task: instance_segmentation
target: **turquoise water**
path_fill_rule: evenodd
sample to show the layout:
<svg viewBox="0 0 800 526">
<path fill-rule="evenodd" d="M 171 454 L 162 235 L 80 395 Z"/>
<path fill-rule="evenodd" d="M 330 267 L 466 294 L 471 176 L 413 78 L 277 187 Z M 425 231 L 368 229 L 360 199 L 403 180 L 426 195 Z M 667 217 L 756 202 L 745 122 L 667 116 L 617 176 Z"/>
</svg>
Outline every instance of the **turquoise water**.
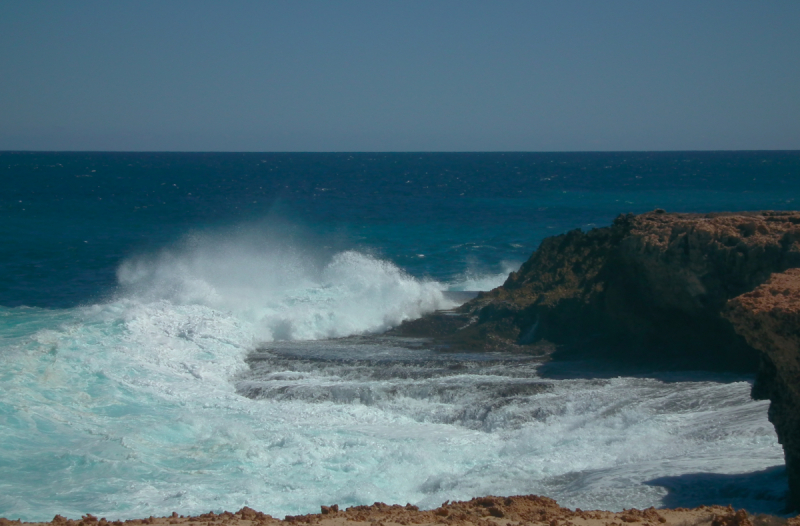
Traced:
<svg viewBox="0 0 800 526">
<path fill-rule="evenodd" d="M 698 153 L 653 154 L 178 154 L 0 153 L 0 233 L 0 516 L 37 520 L 90 513 L 116 518 L 253 507 L 278 516 L 316 511 L 321 504 L 412 503 L 425 507 L 485 494 L 543 493 L 570 507 L 615 509 L 725 500 L 759 511 L 780 511 L 786 486 L 782 452 L 766 416 L 766 403 L 749 400 L 749 378 L 701 374 L 670 378 L 542 378 L 526 357 L 499 355 L 442 355 L 379 336 L 384 330 L 433 310 L 452 306 L 447 290 L 487 290 L 500 284 L 547 235 L 608 224 L 617 214 L 663 208 L 672 211 L 795 209 L 800 182 L 800 155 L 792 152 Z"/>
</svg>

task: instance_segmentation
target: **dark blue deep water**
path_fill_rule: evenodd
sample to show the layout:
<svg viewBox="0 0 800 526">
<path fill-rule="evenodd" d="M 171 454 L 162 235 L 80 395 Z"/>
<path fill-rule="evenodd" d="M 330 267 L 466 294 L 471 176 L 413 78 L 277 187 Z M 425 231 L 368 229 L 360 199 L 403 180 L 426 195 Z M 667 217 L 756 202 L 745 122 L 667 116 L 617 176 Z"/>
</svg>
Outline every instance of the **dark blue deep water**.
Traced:
<svg viewBox="0 0 800 526">
<path fill-rule="evenodd" d="M 669 379 L 575 375 L 556 380 L 538 375 L 538 364 L 526 355 L 440 353 L 381 335 L 388 328 L 431 311 L 454 306 L 447 290 L 487 290 L 500 284 L 548 235 L 609 224 L 618 214 L 653 210 L 692 212 L 800 209 L 800 152 L 540 153 L 56 153 L 0 152 L 0 516 L 49 521 L 57 512 L 74 519 L 88 512 L 111 519 L 240 509 L 244 504 L 278 516 L 318 511 L 321 504 L 411 503 L 424 507 L 482 495 L 542 494 L 583 510 L 729 503 L 754 511 L 781 512 L 787 487 L 783 454 L 767 415 L 767 403 L 749 399 L 750 378 L 692 373 Z"/>
<path fill-rule="evenodd" d="M 134 153 L 0 153 L 0 234 L 0 306 L 66 307 L 92 301 L 114 289 L 116 268 L 124 257 L 165 246 L 192 232 L 249 225 L 280 231 L 301 241 L 340 249 L 355 248 L 387 258 L 414 275 L 449 281 L 469 271 L 481 274 L 504 271 L 504 262 L 521 263 L 544 237 L 571 229 L 607 225 L 618 213 L 639 213 L 659 207 L 672 211 L 794 210 L 800 203 L 800 152 L 705 152 L 635 153 Z"/>
</svg>

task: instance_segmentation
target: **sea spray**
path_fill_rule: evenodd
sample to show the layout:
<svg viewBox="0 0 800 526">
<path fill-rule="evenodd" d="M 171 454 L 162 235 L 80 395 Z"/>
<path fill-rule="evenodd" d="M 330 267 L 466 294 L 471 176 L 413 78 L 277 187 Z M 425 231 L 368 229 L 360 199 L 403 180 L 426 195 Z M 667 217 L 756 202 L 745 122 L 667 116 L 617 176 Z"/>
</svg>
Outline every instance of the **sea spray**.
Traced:
<svg viewBox="0 0 800 526">
<path fill-rule="evenodd" d="M 488 291 L 500 286 L 505 282 L 511 272 L 518 270 L 522 262 L 514 262 L 504 261 L 500 263 L 502 270 L 501 272 L 481 272 L 469 267 L 465 272 L 451 280 L 448 285 L 448 290 L 453 291 Z"/>
<path fill-rule="evenodd" d="M 443 284 L 413 278 L 390 262 L 357 251 L 345 251 L 326 257 L 310 250 L 265 243 L 252 243 L 252 235 L 228 237 L 212 236 L 194 237 L 176 249 L 165 250 L 158 254 L 131 259 L 120 266 L 118 276 L 123 296 L 145 301 L 165 300 L 178 305 L 204 305 L 214 309 L 233 313 L 238 318 L 253 324 L 254 336 L 261 340 L 310 340 L 384 331 L 404 321 L 434 310 L 454 306 L 442 295 Z"/>
<path fill-rule="evenodd" d="M 399 319 L 442 306 L 428 275 L 450 290 L 490 289 L 508 277 L 503 261 L 524 261 L 545 236 L 608 224 L 618 214 L 664 208 L 670 211 L 796 209 L 798 154 L 789 152 L 401 154 L 0 153 L 6 175 L 1 211 L 5 228 L 0 266 L 0 516 L 49 521 L 57 512 L 75 519 L 88 512 L 113 519 L 255 507 L 278 516 L 317 511 L 320 504 L 414 503 L 424 507 L 485 494 L 541 493 L 570 506 L 620 508 L 719 502 L 756 511 L 781 511 L 786 484 L 782 451 L 766 415 L 766 402 L 750 400 L 748 378 L 704 378 L 663 381 L 638 378 L 543 380 L 523 355 L 435 353 L 374 335 Z M 360 336 L 309 341 L 356 332 Z M 280 223 L 281 216 L 307 230 Z"/>
<path fill-rule="evenodd" d="M 765 403 L 752 401 L 745 381 L 664 382 L 648 379 L 544 380 L 537 375 L 537 363 L 525 355 L 439 353 L 417 344 L 374 334 L 396 323 L 448 305 L 440 292 L 451 285 L 413 279 L 390 262 L 354 250 L 322 255 L 301 248 L 273 248 L 210 236 L 156 254 L 130 259 L 119 268 L 120 288 L 114 301 L 65 310 L 2 309 L 7 325 L 0 362 L 0 465 L 5 476 L 0 483 L 0 515 L 43 521 L 60 512 L 74 518 L 85 513 L 120 518 L 254 507 L 276 515 L 305 513 L 335 501 L 344 506 L 380 501 L 433 507 L 448 499 L 463 499 L 486 494 L 543 493 L 571 506 L 609 508 L 658 506 L 668 494 L 664 487 L 648 482 L 671 477 L 676 488 L 686 473 L 746 473 L 782 464 L 782 451 L 767 420 Z M 748 477 L 732 502 L 774 512 L 781 507 L 785 477 L 779 473 L 754 485 Z M 688 485 L 696 494 L 716 489 Z"/>
</svg>

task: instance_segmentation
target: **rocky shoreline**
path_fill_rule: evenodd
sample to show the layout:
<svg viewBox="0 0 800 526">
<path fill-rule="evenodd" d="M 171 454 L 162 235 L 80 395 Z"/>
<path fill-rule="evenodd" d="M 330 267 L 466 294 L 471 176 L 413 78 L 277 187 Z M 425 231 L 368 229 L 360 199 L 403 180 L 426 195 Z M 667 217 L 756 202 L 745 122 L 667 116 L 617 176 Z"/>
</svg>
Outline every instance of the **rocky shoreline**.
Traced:
<svg viewBox="0 0 800 526">
<path fill-rule="evenodd" d="M 394 335 L 426 338 L 444 350 L 504 350 L 540 355 L 544 361 L 599 358 L 610 363 L 646 365 L 665 369 L 698 369 L 757 373 L 752 397 L 771 400 L 769 414 L 785 453 L 789 483 L 788 509 L 800 510 L 800 212 L 771 212 L 700 214 L 671 214 L 658 210 L 646 214 L 619 216 L 611 226 L 584 232 L 578 230 L 546 239 L 528 261 L 500 287 L 480 295 L 452 311 L 434 313 L 389 331 Z M 760 517 L 718 506 L 667 510 L 586 511 L 563 508 L 550 498 L 532 496 L 484 497 L 464 502 L 447 502 L 437 509 L 422 511 L 414 506 L 376 504 L 339 510 L 337 506 L 322 507 L 321 513 L 278 519 L 246 507 L 237 512 L 113 521 L 88 515 L 78 520 L 57 516 L 47 524 L 53 526 L 137 526 L 141 524 L 209 526 L 213 524 L 250 526 L 297 522 L 324 526 L 438 524 L 493 526 L 545 525 L 550 526 L 621 526 L 626 523 L 654 526 L 661 524 L 680 526 L 800 526 L 800 518 Z M 21 523 L 0 518 L 0 526 Z"/>
<path fill-rule="evenodd" d="M 666 369 L 690 369 L 758 373 L 752 396 L 771 401 L 769 416 L 784 448 L 790 487 L 789 509 L 800 509 L 800 308 L 800 259 L 800 212 L 764 212 L 696 214 L 673 214 L 657 210 L 642 215 L 620 215 L 611 226 L 584 231 L 577 230 L 545 239 L 533 255 L 498 288 L 482 294 L 453 311 L 436 313 L 404 324 L 393 331 L 397 335 L 428 337 L 443 349 L 471 349 L 517 351 L 541 355 L 549 360 L 598 359 L 624 366 L 638 365 Z"/>
<path fill-rule="evenodd" d="M 341 510 L 337 505 L 321 507 L 321 513 L 286 517 L 282 520 L 246 507 L 236 512 L 208 513 L 196 516 L 185 516 L 174 513 L 170 516 L 121 521 L 85 515 L 78 519 L 69 519 L 57 514 L 51 522 L 21 522 L 0 518 L 0 526 L 28 525 L 49 526 L 130 526 L 153 525 L 161 526 L 176 525 L 199 526 L 261 526 L 299 524 L 326 526 L 406 526 L 410 524 L 426 526 L 439 525 L 466 526 L 622 526 L 626 524 L 642 526 L 800 526 L 800 516 L 788 519 L 766 515 L 749 515 L 745 511 L 719 506 L 703 506 L 691 509 L 631 509 L 620 512 L 573 510 L 559 506 L 553 499 L 532 495 L 504 497 L 487 496 L 466 501 L 445 502 L 438 508 L 431 510 L 421 510 L 409 504 L 405 506 L 376 503 L 370 506 L 356 506 Z"/>
</svg>

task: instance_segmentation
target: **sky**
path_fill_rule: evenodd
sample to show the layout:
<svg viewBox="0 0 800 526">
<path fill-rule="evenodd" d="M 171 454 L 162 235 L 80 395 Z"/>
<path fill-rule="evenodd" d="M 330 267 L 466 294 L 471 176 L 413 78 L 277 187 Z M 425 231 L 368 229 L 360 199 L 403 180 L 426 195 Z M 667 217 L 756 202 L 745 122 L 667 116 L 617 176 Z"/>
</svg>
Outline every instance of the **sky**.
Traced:
<svg viewBox="0 0 800 526">
<path fill-rule="evenodd" d="M 169 151 L 579 151 L 800 149 L 800 0 L 679 0 L 482 0 L 355 0 L 219 1 L 191 0 L 83 1 L 0 0 L 0 150 Z"/>
</svg>

